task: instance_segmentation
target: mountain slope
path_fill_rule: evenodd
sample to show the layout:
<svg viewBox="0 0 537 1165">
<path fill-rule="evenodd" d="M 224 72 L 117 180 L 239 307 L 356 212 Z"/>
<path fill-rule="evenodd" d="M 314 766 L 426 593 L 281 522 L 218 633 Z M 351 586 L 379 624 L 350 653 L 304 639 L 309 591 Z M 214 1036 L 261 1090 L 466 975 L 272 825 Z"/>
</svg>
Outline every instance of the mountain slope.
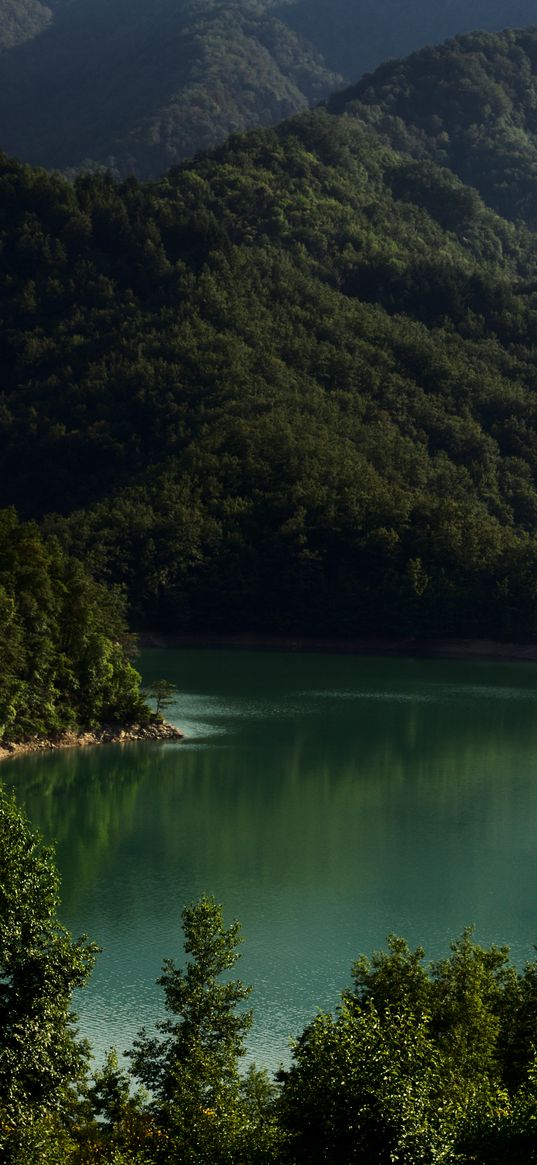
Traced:
<svg viewBox="0 0 537 1165">
<path fill-rule="evenodd" d="M 63 169 L 97 161 L 121 173 L 159 174 L 173 163 L 227 136 L 229 132 L 276 121 L 324 97 L 337 86 L 339 75 L 327 68 L 316 50 L 271 14 L 272 0 L 151 0 L 74 0 L 71 4 L 56 8 L 54 22 L 43 35 L 4 55 L 0 83 L 0 141 L 2 148 L 29 161 Z"/>
<path fill-rule="evenodd" d="M 537 0 L 468 0 L 452 0 L 439 6 L 424 0 L 273 0 L 50 0 L 48 7 L 35 0 L 0 0 L 0 48 L 4 48 L 0 73 L 0 147 L 32 163 L 67 170 L 104 164 L 120 175 L 157 176 L 173 164 L 224 139 L 230 132 L 271 124 L 326 97 L 345 80 L 353 81 L 388 58 L 477 27 L 492 29 L 537 23 Z"/>
<path fill-rule="evenodd" d="M 420 160 L 428 158 L 450 169 L 465 182 L 479 190 L 489 204 L 508 218 L 520 218 L 535 227 L 537 223 L 537 83 L 536 74 L 537 58 L 535 29 L 496 35 L 476 33 L 438 47 L 423 50 L 404 61 L 390 62 L 329 102 L 330 112 L 356 116 L 374 127 L 384 141 Z"/>
<path fill-rule="evenodd" d="M 134 622 L 180 628 L 315 633 L 481 634 L 526 637 L 537 634 L 537 400 L 537 246 L 530 224 L 501 217 L 493 203 L 510 175 L 501 102 L 487 129 L 496 180 L 482 174 L 484 197 L 435 159 L 435 141 L 399 116 L 399 149 L 395 149 L 378 108 L 350 93 L 337 113 L 321 109 L 242 137 L 144 187 L 131 178 L 119 187 L 106 176 L 81 176 L 74 185 L 4 160 L 0 189 L 3 390 L 0 415 L 0 505 L 16 504 L 24 517 L 39 517 L 102 578 L 126 583 Z M 537 55 L 537 32 L 483 38 L 483 58 L 498 54 L 497 91 L 506 93 L 505 66 Z M 439 71 L 427 114 L 445 123 L 452 99 L 441 78 L 458 67 L 462 42 L 455 42 L 430 61 Z M 518 165 L 532 181 L 531 90 Z M 420 59 L 405 63 L 408 107 L 421 82 Z M 480 91 L 461 110 L 453 135 L 468 132 Z M 384 72 L 369 82 L 373 93 L 390 74 Z"/>
</svg>

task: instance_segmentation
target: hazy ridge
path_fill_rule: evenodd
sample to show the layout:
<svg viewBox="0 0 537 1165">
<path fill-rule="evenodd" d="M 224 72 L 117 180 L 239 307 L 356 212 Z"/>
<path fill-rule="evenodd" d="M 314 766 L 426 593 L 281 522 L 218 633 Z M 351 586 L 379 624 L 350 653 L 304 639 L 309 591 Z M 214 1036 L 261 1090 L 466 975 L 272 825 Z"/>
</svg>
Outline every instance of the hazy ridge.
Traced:
<svg viewBox="0 0 537 1165">
<path fill-rule="evenodd" d="M 66 170 L 97 165 L 109 167 L 120 176 L 156 177 L 174 164 L 225 139 L 229 133 L 272 124 L 323 99 L 345 81 L 352 82 L 390 57 L 401 57 L 412 50 L 476 28 L 495 30 L 537 22 L 536 0 L 452 2 L 432 7 L 428 0 L 377 0 L 288 0 L 287 4 L 270 0 L 51 0 L 48 7 L 35 0 L 0 0 L 0 48 L 5 48 L 0 63 L 0 142 L 5 151 L 32 163 Z"/>
</svg>

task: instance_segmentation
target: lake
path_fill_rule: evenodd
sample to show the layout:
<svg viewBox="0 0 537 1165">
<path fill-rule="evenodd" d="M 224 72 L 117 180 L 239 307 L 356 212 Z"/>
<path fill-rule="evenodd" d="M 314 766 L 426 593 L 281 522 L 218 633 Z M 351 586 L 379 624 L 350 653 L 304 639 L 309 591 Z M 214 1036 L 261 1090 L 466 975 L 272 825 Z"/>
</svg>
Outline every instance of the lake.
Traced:
<svg viewBox="0 0 537 1165">
<path fill-rule="evenodd" d="M 144 679 L 167 678 L 177 686 L 177 697 L 168 717 L 188 734 L 182 745 L 131 744 L 21 758 L 2 765 L 2 776 L 48 839 L 55 838 L 63 883 L 63 920 L 74 933 L 86 932 L 104 948 L 90 986 L 76 1001 L 83 1033 L 91 1039 L 99 1058 L 112 1042 L 123 1052 L 144 1022 L 149 1028 L 161 1012 L 161 993 L 155 985 L 165 955 L 181 960 L 180 910 L 205 891 L 224 904 L 227 921 L 238 916 L 246 936 L 237 972 L 253 986 L 254 1028 L 248 1045 L 251 1056 L 271 1069 L 289 1058 L 289 1043 L 319 1008 L 334 1008 L 357 955 L 382 946 L 387 932 L 401 934 L 439 958 L 468 923 L 475 923 L 478 941 L 507 943 L 519 965 L 532 956 L 537 936 L 537 665 L 252 652 L 152 651 L 141 654 Z"/>
</svg>

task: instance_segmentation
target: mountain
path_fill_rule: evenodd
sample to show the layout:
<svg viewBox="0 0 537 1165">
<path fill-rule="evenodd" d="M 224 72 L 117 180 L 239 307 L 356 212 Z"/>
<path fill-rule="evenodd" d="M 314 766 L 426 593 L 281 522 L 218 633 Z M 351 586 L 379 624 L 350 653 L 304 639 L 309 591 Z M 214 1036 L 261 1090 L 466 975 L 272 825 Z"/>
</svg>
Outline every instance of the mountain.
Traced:
<svg viewBox="0 0 537 1165">
<path fill-rule="evenodd" d="M 537 23 L 537 0 L 452 0 L 432 6 L 430 0 L 273 0 L 49 0 L 47 7 L 36 0 L 0 0 L 0 146 L 7 152 L 32 163 L 65 170 L 106 166 L 120 176 L 154 177 L 184 159 L 225 139 L 229 133 L 271 124 L 322 100 L 345 82 L 353 82 L 386 59 L 475 28 L 493 29 Z"/>
<path fill-rule="evenodd" d="M 60 4 L 53 0 L 54 18 L 42 34 L 3 54 L 0 82 L 0 143 L 5 150 L 34 163 L 62 169 L 100 164 L 122 174 L 157 175 L 176 162 L 238 130 L 274 122 L 327 96 L 342 79 L 324 64 L 319 53 L 272 13 L 273 0 L 120 0 L 73 0 Z"/>
<path fill-rule="evenodd" d="M 537 248 L 534 230 L 536 30 L 470 36 L 390 65 L 321 108 L 243 136 L 178 167 L 157 183 L 115 182 L 108 174 L 81 175 L 74 184 L 4 158 L 0 179 L 3 392 L 0 401 L 0 506 L 16 505 L 23 518 L 36 518 L 102 580 L 123 583 L 129 592 L 131 624 L 176 629 L 322 634 L 464 634 L 527 638 L 537 633 L 537 356 Z M 465 180 L 463 143 L 474 141 L 471 185 Z"/>
<path fill-rule="evenodd" d="M 501 37 L 491 34 L 473 34 L 415 54 L 405 61 L 390 62 L 329 102 L 329 109 L 333 114 L 355 115 L 370 125 L 387 145 L 400 149 L 416 160 L 428 159 L 453 171 L 462 181 L 478 190 L 492 208 L 509 218 L 520 218 L 533 227 L 537 227 L 537 191 L 534 183 L 537 170 L 537 99 L 535 31 L 505 32 Z"/>
</svg>

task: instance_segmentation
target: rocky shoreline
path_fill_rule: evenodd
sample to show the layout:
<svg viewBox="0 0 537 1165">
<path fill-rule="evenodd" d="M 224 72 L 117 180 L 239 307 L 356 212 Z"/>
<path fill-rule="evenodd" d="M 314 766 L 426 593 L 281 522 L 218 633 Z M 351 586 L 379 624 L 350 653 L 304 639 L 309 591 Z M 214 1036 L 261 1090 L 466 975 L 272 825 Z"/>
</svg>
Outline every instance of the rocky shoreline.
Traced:
<svg viewBox="0 0 537 1165">
<path fill-rule="evenodd" d="M 177 727 L 165 722 L 153 722 L 145 725 L 135 724 L 124 726 L 107 726 L 95 731 L 64 731 L 48 737 L 36 736 L 23 741 L 15 742 L 5 741 L 0 744 L 0 761 L 31 753 L 54 751 L 69 748 L 91 747 L 106 744 L 123 744 L 142 741 L 167 742 L 181 742 L 185 736 Z"/>
</svg>

